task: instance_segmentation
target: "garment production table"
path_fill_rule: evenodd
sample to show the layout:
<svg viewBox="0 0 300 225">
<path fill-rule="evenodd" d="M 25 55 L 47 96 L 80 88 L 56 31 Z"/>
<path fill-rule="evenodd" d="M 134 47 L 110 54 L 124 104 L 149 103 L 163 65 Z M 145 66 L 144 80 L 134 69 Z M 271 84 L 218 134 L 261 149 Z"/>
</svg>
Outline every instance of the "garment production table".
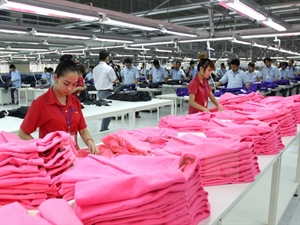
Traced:
<svg viewBox="0 0 300 225">
<path fill-rule="evenodd" d="M 140 92 L 148 92 L 150 94 L 151 98 L 154 98 L 155 97 L 155 93 L 160 93 L 162 92 L 162 88 L 143 88 L 137 87 L 137 91 Z"/>
<path fill-rule="evenodd" d="M 28 97 L 30 94 L 33 95 L 32 100 L 34 100 L 38 98 L 40 96 L 48 91 L 48 88 L 33 88 L 30 87 L 26 88 L 20 88 L 18 89 L 19 93 L 18 97 L 19 105 L 22 106 L 28 106 L 28 102 L 29 98 Z M 24 93 L 25 98 L 25 102 L 23 103 L 22 104 L 21 98 L 21 94 Z"/>
<path fill-rule="evenodd" d="M 156 99 L 152 99 L 151 101 L 141 102 L 132 102 L 118 101 L 112 100 L 111 106 L 101 106 L 101 107 L 93 105 L 84 105 L 85 109 L 82 109 L 83 115 L 87 121 L 94 120 L 102 119 L 107 117 L 118 116 L 122 115 L 122 124 L 124 127 L 124 115 L 128 113 L 132 115 L 131 126 L 132 129 L 135 128 L 135 112 L 137 111 L 146 110 L 154 108 L 157 108 L 157 121 L 159 121 L 159 107 L 166 106 L 170 105 L 170 113 L 174 115 L 174 101 L 170 100 Z M 23 119 L 18 118 L 14 117 L 7 116 L 0 119 L 0 130 L 9 132 L 17 134 Z"/>
<path fill-rule="evenodd" d="M 267 223 L 262 223 L 265 224 L 272 225 L 277 224 L 279 220 L 286 208 L 290 200 L 294 194 L 298 187 L 300 182 L 300 125 L 298 125 L 297 130 L 297 135 L 289 137 L 283 137 L 282 140 L 286 148 L 276 155 L 259 155 L 258 158 L 259 166 L 261 170 L 260 174 L 256 176 L 256 181 L 249 183 L 237 184 L 233 184 L 218 186 L 204 187 L 208 194 L 209 201 L 211 205 L 211 213 L 210 217 L 206 219 L 199 223 L 199 225 L 215 225 L 213 224 L 221 225 L 224 218 L 236 205 L 253 187 L 266 173 L 271 167 L 272 169 L 271 187 L 270 194 L 270 198 L 268 206 L 268 218 L 266 219 Z M 298 139 L 299 144 L 298 153 L 298 158 L 296 168 L 296 173 L 295 180 L 289 182 L 290 198 L 286 202 L 285 207 L 283 204 L 279 205 L 278 203 L 280 182 L 280 177 L 282 157 L 284 153 L 292 144 L 292 143 Z M 279 217 L 278 215 L 278 211 L 281 211 Z M 193 134 L 199 135 L 199 133 L 195 133 Z M 244 208 L 244 210 L 245 212 L 248 210 Z M 201 133 L 200 136 L 204 136 Z M 261 204 L 258 201 L 257 204 Z M 250 224 L 256 224 L 255 222 Z"/>
</svg>

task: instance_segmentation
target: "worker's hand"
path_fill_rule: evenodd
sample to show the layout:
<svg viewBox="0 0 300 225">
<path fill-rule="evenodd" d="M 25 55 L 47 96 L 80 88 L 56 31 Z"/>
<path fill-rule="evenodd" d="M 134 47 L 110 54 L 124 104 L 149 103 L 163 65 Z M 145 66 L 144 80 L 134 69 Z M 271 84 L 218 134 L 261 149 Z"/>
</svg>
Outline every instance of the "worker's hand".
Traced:
<svg viewBox="0 0 300 225">
<path fill-rule="evenodd" d="M 218 106 L 218 111 L 223 111 L 223 109 L 221 105 Z"/>
<path fill-rule="evenodd" d="M 97 155 L 99 155 L 99 150 L 95 144 L 93 140 L 88 140 L 86 144 L 87 144 L 88 149 L 89 153 Z"/>
<path fill-rule="evenodd" d="M 205 112 L 210 112 L 208 108 L 206 108 L 202 111 Z"/>
</svg>

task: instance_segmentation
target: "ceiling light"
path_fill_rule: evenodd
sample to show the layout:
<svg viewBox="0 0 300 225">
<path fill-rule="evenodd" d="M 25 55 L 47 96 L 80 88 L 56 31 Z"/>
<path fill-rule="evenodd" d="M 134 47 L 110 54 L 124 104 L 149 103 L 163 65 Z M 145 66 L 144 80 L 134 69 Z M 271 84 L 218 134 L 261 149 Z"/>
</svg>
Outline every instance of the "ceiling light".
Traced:
<svg viewBox="0 0 300 225">
<path fill-rule="evenodd" d="M 173 51 L 172 50 L 168 50 L 164 49 L 166 50 L 155 48 L 155 51 L 158 52 L 167 52 L 172 53 Z"/>
<path fill-rule="evenodd" d="M 135 55 L 122 55 L 116 54 L 115 57 L 133 57 Z"/>
<path fill-rule="evenodd" d="M 169 57 L 161 56 L 156 56 L 156 58 L 167 59 L 169 59 Z"/>
<path fill-rule="evenodd" d="M 252 45 L 252 43 L 244 41 L 237 40 L 236 38 L 233 38 L 232 42 L 241 44 L 246 45 Z"/>
<path fill-rule="evenodd" d="M 288 53 L 289 51 L 288 50 L 280 49 L 279 48 L 279 52 Z"/>
<path fill-rule="evenodd" d="M 34 36 L 43 36 L 47 37 L 51 36 L 49 37 L 65 38 L 74 39 L 89 40 L 91 38 L 87 37 L 80 36 L 68 35 L 56 34 L 50 33 L 46 33 L 36 32 L 38 33 Z"/>
<path fill-rule="evenodd" d="M 280 49 L 270 46 L 267 48 L 270 50 L 278 51 Z"/>
<path fill-rule="evenodd" d="M 175 42 L 171 41 L 167 41 L 165 42 L 154 42 L 150 43 L 152 42 L 148 43 L 143 43 L 131 44 L 130 46 L 134 47 L 139 46 L 143 46 L 158 45 L 171 44 Z"/>
<path fill-rule="evenodd" d="M 207 38 L 202 39 L 198 39 L 184 40 L 178 41 L 179 43 L 183 43 L 198 42 L 213 41 L 229 40 L 233 39 L 231 38 L 233 37 L 221 37 L 217 38 L 211 38 L 207 39 Z"/>
<path fill-rule="evenodd" d="M 262 22 L 263 24 L 274 29 L 278 31 L 286 31 L 286 28 L 275 22 L 271 19 L 270 18 L 268 19 L 267 20 Z"/>
<path fill-rule="evenodd" d="M 129 43 L 134 43 L 134 41 L 126 40 L 119 39 L 103 38 L 98 38 L 94 33 L 93 35 L 92 33 L 91 40 L 95 41 L 110 42 L 114 42 Z"/>
<path fill-rule="evenodd" d="M 30 5 L 14 2 L 10 1 L 1 5 L 0 4 L 0 8 L 3 9 L 20 12 L 34 14 L 42 15 L 52 17 L 56 17 L 66 19 L 83 21 L 87 22 L 98 21 L 99 19 L 98 17 L 94 16 L 87 16 L 79 14 L 71 13 L 63 11 L 49 9 L 47 8 L 38 7 Z"/>
<path fill-rule="evenodd" d="M 264 48 L 268 48 L 268 46 L 267 45 L 263 45 L 255 43 L 252 45 L 255 47 Z"/>
<path fill-rule="evenodd" d="M 98 50 L 103 49 L 118 48 L 122 48 L 125 46 L 123 45 L 119 45 L 117 46 L 109 46 L 95 47 L 91 47 L 90 50 Z"/>
<path fill-rule="evenodd" d="M 257 38 L 261 38 L 274 37 L 278 36 L 276 37 L 285 36 L 296 36 L 300 35 L 300 32 L 291 32 L 287 33 L 281 33 L 267 34 L 251 35 L 242 35 L 241 37 L 242 39 Z"/>
<path fill-rule="evenodd" d="M 144 51 L 148 51 L 151 49 L 147 48 L 132 48 L 125 46 L 124 49 L 133 50 L 135 50 L 142 51 L 140 50 Z"/>
<path fill-rule="evenodd" d="M 227 1 L 219 0 L 219 4 L 224 7 L 226 8 L 230 8 L 236 11 L 240 14 L 244 16 L 245 15 L 255 20 L 260 21 L 266 20 L 266 17 L 260 13 L 248 6 L 238 0 L 231 1 Z"/>
<path fill-rule="evenodd" d="M 4 29 L 0 29 L 0 32 L 5 33 L 21 34 L 27 34 L 27 32 L 23 31 L 10 30 Z"/>
</svg>

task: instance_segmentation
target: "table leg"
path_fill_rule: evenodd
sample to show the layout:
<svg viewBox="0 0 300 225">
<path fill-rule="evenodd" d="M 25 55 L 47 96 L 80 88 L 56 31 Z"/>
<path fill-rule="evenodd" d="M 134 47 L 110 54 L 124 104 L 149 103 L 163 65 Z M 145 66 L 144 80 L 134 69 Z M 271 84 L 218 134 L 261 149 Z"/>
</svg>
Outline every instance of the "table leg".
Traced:
<svg viewBox="0 0 300 225">
<path fill-rule="evenodd" d="M 131 113 L 132 120 L 131 123 L 132 129 L 135 129 L 135 111 L 134 109 Z"/>
<path fill-rule="evenodd" d="M 157 107 L 157 121 L 159 121 L 160 117 L 160 107 Z"/>
<path fill-rule="evenodd" d="M 174 101 L 172 105 L 171 103 L 171 115 L 175 115 L 174 110 Z"/>
<path fill-rule="evenodd" d="M 272 225 L 276 224 L 277 205 L 278 201 L 279 182 L 280 176 L 281 165 L 281 161 L 282 155 L 279 155 L 279 156 L 276 162 L 273 166 L 272 174 L 271 189 L 269 206 L 268 225 Z"/>
<path fill-rule="evenodd" d="M 221 218 L 218 222 L 218 225 L 222 225 L 222 219 Z"/>
<path fill-rule="evenodd" d="M 124 127 L 124 114 L 122 114 L 121 118 L 122 124 L 123 129 Z"/>
<path fill-rule="evenodd" d="M 175 98 L 175 102 L 174 100 L 175 106 L 174 111 L 175 109 L 174 115 L 177 115 L 177 98 Z"/>
<path fill-rule="evenodd" d="M 183 102 L 183 98 L 180 98 L 180 115 L 182 115 Z"/>
</svg>

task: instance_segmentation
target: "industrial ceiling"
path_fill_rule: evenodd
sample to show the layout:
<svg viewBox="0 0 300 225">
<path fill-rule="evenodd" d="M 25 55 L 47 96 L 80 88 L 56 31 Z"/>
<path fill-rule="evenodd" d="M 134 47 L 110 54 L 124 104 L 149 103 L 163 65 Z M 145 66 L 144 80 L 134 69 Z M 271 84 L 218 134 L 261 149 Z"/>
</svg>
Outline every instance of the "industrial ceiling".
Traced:
<svg viewBox="0 0 300 225">
<path fill-rule="evenodd" d="M 260 12 L 263 17 L 271 19 L 284 27 L 285 31 L 279 31 L 264 25 L 258 20 L 249 17 L 245 11 L 239 12 L 230 8 L 224 8 L 220 2 L 230 3 L 239 0 L 114 0 L 107 1 L 75 0 L 71 1 L 55 0 L 18 0 L 12 1 L 0 0 L 0 59 L 4 62 L 53 61 L 58 60 L 61 54 L 72 54 L 79 60 L 84 62 L 97 61 L 99 50 L 105 48 L 112 53 L 112 59 L 121 61 L 126 57 L 130 57 L 136 62 L 144 61 L 151 62 L 155 57 L 164 62 L 179 60 L 188 61 L 192 58 L 196 59 L 199 52 L 207 51 L 209 56 L 215 60 L 222 59 L 239 58 L 249 61 L 260 61 L 265 57 L 269 57 L 286 59 L 291 58 L 300 59 L 300 1 L 295 1 L 277 0 L 239 1 Z M 22 7 L 9 7 L 8 3 L 15 3 L 26 4 Z M 66 13 L 57 13 L 57 11 L 45 11 L 40 8 L 56 10 Z M 30 7 L 42 7 L 36 9 Z"/>
</svg>

